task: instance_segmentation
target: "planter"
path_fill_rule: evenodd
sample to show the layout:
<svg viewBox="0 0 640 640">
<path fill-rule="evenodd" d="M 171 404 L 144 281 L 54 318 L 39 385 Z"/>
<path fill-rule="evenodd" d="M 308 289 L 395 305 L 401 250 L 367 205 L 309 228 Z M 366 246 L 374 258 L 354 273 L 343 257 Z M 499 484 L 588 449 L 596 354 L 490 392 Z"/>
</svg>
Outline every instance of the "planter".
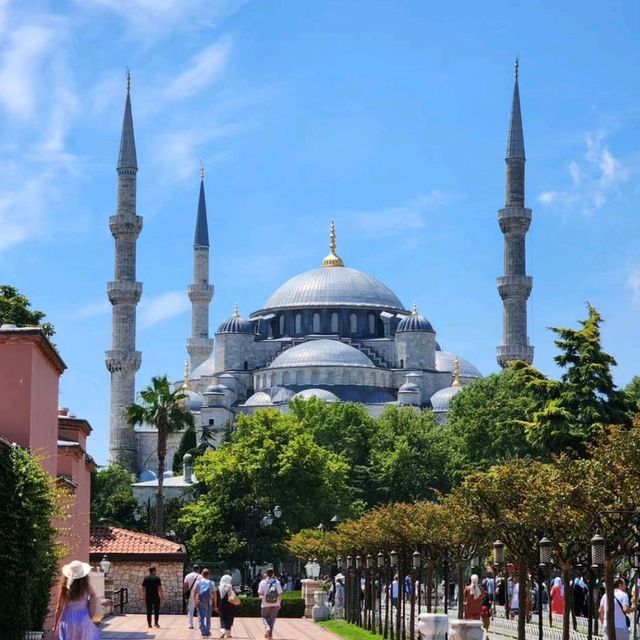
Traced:
<svg viewBox="0 0 640 640">
<path fill-rule="evenodd" d="M 328 593 L 324 591 L 314 591 L 313 596 L 315 604 L 312 609 L 312 618 L 314 622 L 328 620 L 330 617 L 330 610 L 327 604 L 328 600 Z"/>
<path fill-rule="evenodd" d="M 478 620 L 462 620 L 452 619 L 449 623 L 449 631 L 448 636 L 449 640 L 483 640 L 483 630 L 482 621 Z"/>
<path fill-rule="evenodd" d="M 302 579 L 302 594 L 305 604 L 305 610 L 304 617 L 312 617 L 312 609 L 315 603 L 314 594 L 320 585 L 318 581 L 313 579 Z"/>
<path fill-rule="evenodd" d="M 426 638 L 429 640 L 444 640 L 448 630 L 449 620 L 448 616 L 446 614 L 424 613 L 419 615 L 418 631 L 419 631 L 421 638 Z"/>
</svg>

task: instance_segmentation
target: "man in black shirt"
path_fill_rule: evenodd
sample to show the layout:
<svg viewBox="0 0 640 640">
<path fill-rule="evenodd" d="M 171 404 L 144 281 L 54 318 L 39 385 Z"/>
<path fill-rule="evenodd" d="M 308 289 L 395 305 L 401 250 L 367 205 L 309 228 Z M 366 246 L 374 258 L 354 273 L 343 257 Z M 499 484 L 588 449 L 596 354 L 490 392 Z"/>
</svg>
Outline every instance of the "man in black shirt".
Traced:
<svg viewBox="0 0 640 640">
<path fill-rule="evenodd" d="M 152 565 L 149 569 L 149 575 L 145 577 L 142 583 L 142 598 L 146 606 L 148 628 L 152 628 L 151 619 L 152 610 L 153 611 L 155 622 L 154 626 L 159 629 L 159 621 L 160 603 L 163 598 L 163 590 L 161 580 L 156 574 L 156 568 Z"/>
</svg>

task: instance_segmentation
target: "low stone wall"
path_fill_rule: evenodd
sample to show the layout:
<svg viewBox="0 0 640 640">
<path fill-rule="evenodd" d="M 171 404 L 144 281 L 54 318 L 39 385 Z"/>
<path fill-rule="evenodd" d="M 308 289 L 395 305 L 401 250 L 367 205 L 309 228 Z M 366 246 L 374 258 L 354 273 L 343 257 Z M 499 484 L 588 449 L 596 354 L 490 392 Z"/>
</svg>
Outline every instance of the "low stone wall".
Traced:
<svg viewBox="0 0 640 640">
<path fill-rule="evenodd" d="M 129 604 L 125 606 L 125 613 L 146 613 L 146 608 L 142 599 L 142 584 L 144 577 L 148 575 L 148 569 L 151 563 L 156 567 L 156 574 L 161 578 L 164 595 L 164 599 L 161 604 L 161 613 L 181 614 L 182 610 L 183 572 L 183 563 L 179 561 L 146 563 L 142 562 L 113 561 L 109 577 L 112 581 L 114 592 L 123 587 L 128 589 Z"/>
</svg>

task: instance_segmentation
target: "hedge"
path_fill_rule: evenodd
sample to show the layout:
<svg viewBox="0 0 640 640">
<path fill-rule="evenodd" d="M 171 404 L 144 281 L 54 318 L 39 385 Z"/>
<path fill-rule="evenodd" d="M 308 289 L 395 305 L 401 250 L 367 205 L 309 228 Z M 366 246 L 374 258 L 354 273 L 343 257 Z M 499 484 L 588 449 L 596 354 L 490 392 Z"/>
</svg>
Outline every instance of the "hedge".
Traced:
<svg viewBox="0 0 640 640">
<path fill-rule="evenodd" d="M 283 598 L 278 616 L 281 618 L 302 618 L 304 615 L 305 604 L 303 598 Z M 261 617 L 261 598 L 255 597 L 240 596 L 241 604 L 237 609 L 237 615 L 243 617 Z"/>
</svg>

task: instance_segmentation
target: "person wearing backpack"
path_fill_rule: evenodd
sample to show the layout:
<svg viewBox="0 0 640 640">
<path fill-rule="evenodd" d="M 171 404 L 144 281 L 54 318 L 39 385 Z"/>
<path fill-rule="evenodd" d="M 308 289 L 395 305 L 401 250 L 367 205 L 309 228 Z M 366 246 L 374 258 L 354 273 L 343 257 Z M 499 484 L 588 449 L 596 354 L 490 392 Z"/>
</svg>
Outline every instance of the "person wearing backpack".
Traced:
<svg viewBox="0 0 640 640">
<path fill-rule="evenodd" d="M 266 577 L 261 582 L 258 589 L 258 594 L 262 600 L 261 609 L 263 624 L 265 631 L 264 638 L 273 638 L 273 631 L 277 617 L 281 602 L 282 587 L 279 580 L 275 578 L 273 569 L 266 570 Z"/>
<path fill-rule="evenodd" d="M 209 570 L 205 568 L 202 572 L 202 576 L 195 586 L 195 603 L 198 610 L 200 625 L 201 637 L 206 638 L 211 636 L 211 622 L 212 608 L 217 611 L 218 610 L 217 597 L 214 580 L 209 579 L 210 574 Z"/>
<path fill-rule="evenodd" d="M 194 629 L 195 598 L 195 587 L 198 581 L 202 578 L 200 565 L 194 564 L 191 572 L 185 576 L 183 586 L 185 600 L 187 601 L 188 617 L 188 625 L 189 629 Z"/>
</svg>

